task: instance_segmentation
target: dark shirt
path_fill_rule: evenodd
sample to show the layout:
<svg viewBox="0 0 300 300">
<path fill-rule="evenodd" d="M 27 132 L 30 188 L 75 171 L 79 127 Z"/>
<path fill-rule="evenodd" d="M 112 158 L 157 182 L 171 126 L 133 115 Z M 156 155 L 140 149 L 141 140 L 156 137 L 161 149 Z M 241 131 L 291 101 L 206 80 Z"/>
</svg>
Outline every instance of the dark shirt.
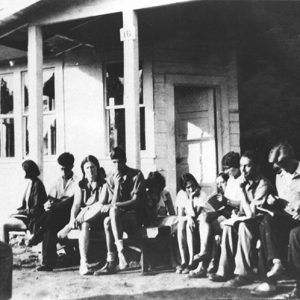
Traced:
<svg viewBox="0 0 300 300">
<path fill-rule="evenodd" d="M 139 202 L 145 195 L 145 182 L 144 177 L 141 171 L 137 169 L 134 169 L 127 167 L 121 183 L 120 190 L 120 202 L 124 202 L 129 200 L 133 198 L 134 195 L 137 195 L 138 201 Z M 107 201 L 111 202 L 114 194 L 114 190 L 115 186 L 114 184 L 113 175 L 110 175 L 107 180 L 107 184 L 109 195 L 109 200 Z"/>
</svg>

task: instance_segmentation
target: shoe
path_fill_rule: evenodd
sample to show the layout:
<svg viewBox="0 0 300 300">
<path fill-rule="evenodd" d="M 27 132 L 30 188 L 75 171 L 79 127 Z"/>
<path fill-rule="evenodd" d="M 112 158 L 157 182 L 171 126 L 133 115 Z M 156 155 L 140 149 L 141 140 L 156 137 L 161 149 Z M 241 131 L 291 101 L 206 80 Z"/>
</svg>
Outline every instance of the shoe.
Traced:
<svg viewBox="0 0 300 300">
<path fill-rule="evenodd" d="M 224 282 L 228 281 L 228 278 L 227 277 L 215 274 L 210 274 L 208 278 L 210 278 L 208 279 L 214 282 Z"/>
<path fill-rule="evenodd" d="M 270 296 L 276 292 L 277 288 L 275 284 L 270 284 L 266 282 L 264 282 L 260 284 L 252 290 L 250 291 L 251 295 L 259 297 L 265 297 Z"/>
<path fill-rule="evenodd" d="M 182 271 L 186 269 L 187 265 L 186 264 L 183 264 L 176 266 L 176 271 L 174 271 L 178 274 L 182 274 Z"/>
<path fill-rule="evenodd" d="M 93 273 L 94 276 L 105 275 L 113 274 L 117 273 L 116 264 L 114 261 L 112 262 L 106 262 L 106 263 L 102 268 L 98 270 Z"/>
<path fill-rule="evenodd" d="M 284 299 L 297 300 L 297 299 L 299 300 L 300 298 L 300 289 L 296 287 L 291 291 L 291 292 L 285 295 L 284 294 Z"/>
<path fill-rule="evenodd" d="M 239 287 L 245 285 L 251 284 L 254 281 L 248 277 L 244 276 L 241 276 L 239 275 L 237 276 L 233 279 L 229 281 L 228 280 L 227 287 Z"/>
<path fill-rule="evenodd" d="M 129 266 L 129 265 L 125 257 L 124 252 L 125 251 L 120 251 L 118 254 L 119 262 L 119 266 L 118 266 L 120 270 L 124 270 L 128 268 Z"/>
<path fill-rule="evenodd" d="M 79 270 L 79 274 L 82 276 L 89 275 L 91 274 L 91 270 L 89 270 L 88 265 L 87 263 L 81 263 L 80 266 Z"/>
<path fill-rule="evenodd" d="M 37 271 L 44 271 L 48 272 L 53 271 L 53 267 L 46 265 L 42 265 L 36 268 Z"/>
<path fill-rule="evenodd" d="M 207 273 L 212 274 L 217 272 L 218 267 L 216 263 L 215 259 L 212 259 L 209 264 L 207 271 Z"/>
<path fill-rule="evenodd" d="M 193 261 L 194 262 L 201 262 L 207 259 L 208 257 L 208 253 L 201 254 L 199 253 L 195 255 L 194 254 Z"/>
<path fill-rule="evenodd" d="M 66 226 L 65 224 L 65 228 L 64 226 L 57 234 L 57 237 L 60 239 L 65 239 L 68 235 L 72 229 L 72 228 L 68 223 Z"/>
<path fill-rule="evenodd" d="M 187 278 L 205 278 L 207 274 L 207 271 L 205 269 L 201 269 L 198 271 L 194 270 L 190 271 L 188 275 L 187 274 Z"/>
<path fill-rule="evenodd" d="M 268 273 L 267 271 L 267 277 L 269 278 L 273 277 L 277 277 L 282 274 L 285 270 L 281 262 L 280 261 L 275 263 L 274 263 L 272 267 Z"/>
<path fill-rule="evenodd" d="M 185 269 L 182 270 L 181 274 L 189 274 L 190 272 L 191 271 L 195 269 L 195 267 L 192 263 L 192 265 L 187 265 Z"/>
</svg>

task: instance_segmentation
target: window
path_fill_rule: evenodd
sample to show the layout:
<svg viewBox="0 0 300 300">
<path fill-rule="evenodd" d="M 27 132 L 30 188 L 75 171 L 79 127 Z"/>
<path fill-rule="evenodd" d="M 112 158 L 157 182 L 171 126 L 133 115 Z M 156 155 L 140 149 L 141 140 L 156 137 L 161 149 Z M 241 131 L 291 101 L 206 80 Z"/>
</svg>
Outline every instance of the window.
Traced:
<svg viewBox="0 0 300 300">
<path fill-rule="evenodd" d="M 47 156 L 56 154 L 56 113 L 55 90 L 55 75 L 54 68 L 52 68 L 43 70 L 43 99 L 42 97 L 43 105 L 43 141 L 44 155 Z M 22 72 L 22 88 L 23 110 L 23 138 L 24 152 L 23 150 L 25 156 L 29 154 L 29 133 L 28 129 L 29 121 L 29 114 L 28 107 L 29 109 L 28 84 L 28 72 Z"/>
<path fill-rule="evenodd" d="M 125 121 L 125 111 L 123 87 L 124 78 L 123 73 L 123 63 L 113 63 L 111 64 L 107 64 L 106 69 L 106 114 L 107 126 L 109 142 L 109 151 L 114 147 L 121 146 L 125 149 L 126 144 Z M 139 69 L 140 83 L 140 128 L 140 134 L 141 150 L 146 150 L 145 127 L 145 107 L 143 99 L 143 72 L 142 68 Z"/>
<path fill-rule="evenodd" d="M 0 158 L 9 157 L 14 157 L 15 153 L 14 118 L 14 111 L 13 84 L 13 78 L 12 74 L 7 74 L 3 75 L 0 75 Z"/>
</svg>

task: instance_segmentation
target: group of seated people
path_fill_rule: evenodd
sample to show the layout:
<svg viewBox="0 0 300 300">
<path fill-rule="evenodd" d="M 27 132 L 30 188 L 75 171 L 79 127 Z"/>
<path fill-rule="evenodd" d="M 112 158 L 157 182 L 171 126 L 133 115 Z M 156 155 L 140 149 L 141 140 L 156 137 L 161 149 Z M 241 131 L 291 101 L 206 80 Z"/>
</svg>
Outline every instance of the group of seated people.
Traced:
<svg viewBox="0 0 300 300">
<path fill-rule="evenodd" d="M 254 152 L 247 151 L 240 155 L 231 151 L 222 158 L 223 171 L 217 176 L 217 192 L 207 196 L 193 175 L 189 173 L 182 174 L 180 181 L 180 189 L 177 195 L 174 207 L 170 194 L 165 190 L 165 178 L 158 172 L 150 172 L 146 181 L 140 170 L 130 168 L 126 164 L 126 153 L 118 146 L 109 153 L 115 169 L 111 176 L 107 176 L 96 157 L 89 155 L 81 163 L 82 178 L 78 180 L 73 172 L 74 156 L 67 152 L 60 155 L 58 159 L 62 174 L 47 196 L 43 183 L 38 177 L 39 171 L 38 166 L 31 160 L 24 161 L 22 165 L 28 183 L 22 201 L 22 206 L 1 225 L 0 239 L 9 244 L 9 230 L 29 230 L 31 234 L 27 241 L 28 247 L 42 242 L 43 264 L 36 269 L 40 271 L 52 271 L 56 263 L 56 244 L 59 239 L 64 239 L 73 228 L 80 228 L 79 241 L 80 263 L 79 274 L 84 275 L 92 274 L 97 275 L 112 274 L 129 267 L 124 249 L 123 232 L 129 233 L 143 226 L 169 226 L 172 234 L 176 232 L 181 263 L 176 267 L 176 273 L 185 274 L 190 278 L 200 278 L 207 277 L 214 282 L 228 282 L 227 286 L 236 287 L 254 282 L 257 268 L 264 281 L 251 291 L 253 295 L 266 296 L 276 292 L 277 280 L 282 273 L 289 268 L 295 274 L 297 282 L 296 287 L 289 296 L 300 297 L 300 164 L 296 159 L 292 147 L 287 143 L 280 143 L 272 148 L 269 155 L 269 162 L 273 164 L 276 174 L 276 188 L 261 174 L 257 156 Z M 103 225 L 106 241 L 107 255 L 105 266 L 92 271 L 88 262 L 88 251 L 90 239 L 90 229 L 101 221 Z"/>
</svg>

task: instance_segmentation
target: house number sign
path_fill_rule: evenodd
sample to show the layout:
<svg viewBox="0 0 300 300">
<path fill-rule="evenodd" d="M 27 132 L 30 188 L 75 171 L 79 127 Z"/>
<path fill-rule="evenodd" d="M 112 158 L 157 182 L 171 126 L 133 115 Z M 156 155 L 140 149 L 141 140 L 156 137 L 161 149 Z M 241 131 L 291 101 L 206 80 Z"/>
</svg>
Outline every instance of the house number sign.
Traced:
<svg viewBox="0 0 300 300">
<path fill-rule="evenodd" d="M 124 27 L 120 29 L 120 40 L 123 41 L 134 40 L 136 37 L 136 28 L 132 26 L 133 27 Z"/>
</svg>

